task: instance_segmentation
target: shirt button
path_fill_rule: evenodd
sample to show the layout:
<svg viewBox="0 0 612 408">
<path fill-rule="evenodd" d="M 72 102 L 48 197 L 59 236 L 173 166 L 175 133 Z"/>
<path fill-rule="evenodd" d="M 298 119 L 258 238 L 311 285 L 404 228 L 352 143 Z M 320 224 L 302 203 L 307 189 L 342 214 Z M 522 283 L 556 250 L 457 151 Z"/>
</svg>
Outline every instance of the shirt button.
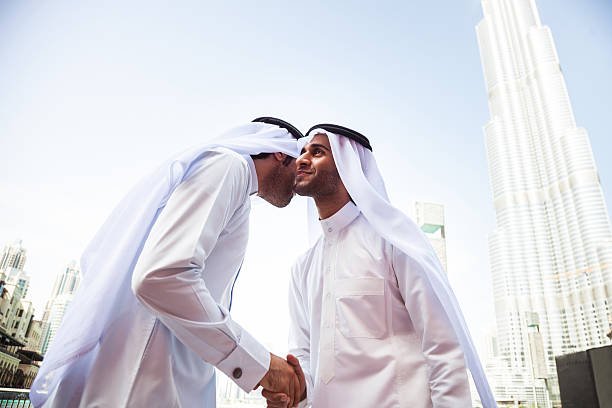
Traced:
<svg viewBox="0 0 612 408">
<path fill-rule="evenodd" d="M 235 368 L 232 373 L 233 378 L 237 379 L 241 378 L 242 374 L 242 369 L 240 368 Z"/>
<path fill-rule="evenodd" d="M 332 227 L 328 228 L 328 230 L 326 231 L 331 232 L 334 230 L 331 228 Z"/>
</svg>

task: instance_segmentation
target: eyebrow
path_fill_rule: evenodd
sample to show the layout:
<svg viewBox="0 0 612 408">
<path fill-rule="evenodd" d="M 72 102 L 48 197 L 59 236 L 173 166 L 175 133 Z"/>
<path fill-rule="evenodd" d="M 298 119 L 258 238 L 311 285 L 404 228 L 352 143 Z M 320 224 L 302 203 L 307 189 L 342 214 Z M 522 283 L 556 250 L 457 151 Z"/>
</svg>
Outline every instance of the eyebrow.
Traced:
<svg viewBox="0 0 612 408">
<path fill-rule="evenodd" d="M 300 155 L 305 153 L 306 151 L 306 147 L 311 148 L 321 148 L 328 151 L 331 151 L 330 148 L 329 148 L 324 145 L 316 143 L 312 143 L 303 147 L 300 152 Z"/>
<path fill-rule="evenodd" d="M 312 147 L 323 148 L 325 150 L 330 151 L 330 148 L 326 147 L 325 145 L 314 143 L 315 144 L 310 144 L 307 146 Z"/>
</svg>

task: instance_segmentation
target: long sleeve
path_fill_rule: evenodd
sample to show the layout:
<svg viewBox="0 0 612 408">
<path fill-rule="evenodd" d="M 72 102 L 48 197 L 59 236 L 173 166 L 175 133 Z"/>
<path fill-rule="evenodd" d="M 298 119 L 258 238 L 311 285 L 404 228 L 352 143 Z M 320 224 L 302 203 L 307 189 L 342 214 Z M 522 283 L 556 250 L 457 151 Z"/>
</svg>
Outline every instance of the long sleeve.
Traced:
<svg viewBox="0 0 612 408">
<path fill-rule="evenodd" d="M 306 379 L 306 399 L 300 403 L 299 407 L 306 407 L 311 405 L 311 398 L 313 390 L 313 382 L 310 365 L 310 321 L 306 303 L 303 298 L 302 294 L 307 292 L 301 283 L 299 276 L 299 264 L 295 264 L 292 270 L 289 288 L 289 312 L 290 316 L 289 331 L 289 352 L 298 358 Z"/>
<path fill-rule="evenodd" d="M 430 390 L 433 407 L 440 408 L 450 408 L 471 407 L 471 401 L 464 356 L 452 327 L 440 304 L 437 300 L 428 284 L 422 279 L 417 270 L 421 266 L 416 264 L 402 252 L 393 247 L 393 266 L 400 292 L 415 329 L 421 340 L 422 350 L 428 366 Z"/>
<path fill-rule="evenodd" d="M 247 392 L 253 389 L 269 369 L 270 353 L 238 324 L 231 319 L 229 312 L 214 299 L 211 293 L 212 280 L 228 281 L 236 272 L 234 265 L 239 265 L 244 254 L 244 245 L 235 243 L 225 235 L 232 233 L 230 226 L 239 217 L 248 217 L 248 211 L 242 211 L 248 201 L 249 171 L 247 163 L 239 156 L 229 152 L 221 153 L 216 152 L 207 157 L 195 172 L 175 190 L 156 222 L 147 240 L 134 271 L 132 282 L 132 288 L 139 301 L 151 310 L 173 333 L 185 345 L 207 362 L 217 367 Z M 226 257 L 233 257 L 226 270 L 210 270 L 207 259 L 215 251 L 221 251 Z M 216 269 L 224 269 L 216 262 Z M 225 236 L 222 246 L 218 242 Z"/>
</svg>

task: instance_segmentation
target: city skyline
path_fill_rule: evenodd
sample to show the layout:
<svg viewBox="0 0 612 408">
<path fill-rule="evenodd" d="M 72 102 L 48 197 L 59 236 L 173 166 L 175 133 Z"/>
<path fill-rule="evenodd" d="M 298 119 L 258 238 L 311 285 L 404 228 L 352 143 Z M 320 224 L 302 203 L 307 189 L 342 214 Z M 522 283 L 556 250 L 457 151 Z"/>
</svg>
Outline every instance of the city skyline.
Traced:
<svg viewBox="0 0 612 408">
<path fill-rule="evenodd" d="M 56 275 L 72 259 L 77 259 L 92 236 L 128 188 L 171 153 L 203 141 L 232 126 L 262 115 L 277 115 L 304 129 L 317 122 L 336 122 L 359 130 L 370 138 L 393 203 L 411 215 L 413 201 L 442 202 L 446 210 L 448 274 L 476 340 L 494 320 L 487 238 L 495 225 L 482 127 L 488 118 L 487 100 L 474 27 L 483 18 L 479 1 L 448 2 L 443 6 L 387 2 L 379 5 L 346 3 L 266 6 L 186 3 L 184 8 L 169 8 L 155 2 L 107 3 L 101 8 L 61 1 L 52 5 L 6 2 L 0 6 L 0 54 L 7 63 L 0 67 L 0 85 L 4 90 L 0 105 L 0 144 L 5 154 L 0 164 L 3 198 L 0 202 L 0 245 L 21 238 L 29 253 L 27 269 L 32 278 L 31 296 L 41 314 Z M 603 160 L 612 149 L 607 121 L 612 85 L 604 79 L 612 67 L 612 7 L 604 1 L 570 2 L 543 0 L 538 2 L 542 19 L 553 30 L 578 124 L 588 129 L 608 205 L 612 196 L 612 164 Z M 244 271 L 235 287 L 234 318 L 278 354 L 286 347 L 286 280 L 290 264 L 307 246 L 304 201 L 297 197 L 288 209 L 276 210 L 258 202 L 253 211 L 251 239 Z"/>
</svg>

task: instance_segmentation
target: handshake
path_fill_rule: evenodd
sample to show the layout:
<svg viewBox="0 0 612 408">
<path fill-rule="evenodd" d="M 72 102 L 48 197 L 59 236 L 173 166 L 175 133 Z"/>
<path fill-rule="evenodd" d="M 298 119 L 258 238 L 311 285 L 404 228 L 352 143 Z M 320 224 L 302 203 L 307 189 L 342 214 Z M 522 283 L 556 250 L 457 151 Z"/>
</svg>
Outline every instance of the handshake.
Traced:
<svg viewBox="0 0 612 408">
<path fill-rule="evenodd" d="M 286 361 L 278 356 L 271 354 L 270 368 L 256 388 L 260 385 L 263 387 L 262 394 L 266 399 L 268 404 L 268 408 L 287 408 L 296 407 L 300 401 L 306 397 L 306 384 L 305 377 L 298 360 L 295 356 L 289 354 Z"/>
</svg>

